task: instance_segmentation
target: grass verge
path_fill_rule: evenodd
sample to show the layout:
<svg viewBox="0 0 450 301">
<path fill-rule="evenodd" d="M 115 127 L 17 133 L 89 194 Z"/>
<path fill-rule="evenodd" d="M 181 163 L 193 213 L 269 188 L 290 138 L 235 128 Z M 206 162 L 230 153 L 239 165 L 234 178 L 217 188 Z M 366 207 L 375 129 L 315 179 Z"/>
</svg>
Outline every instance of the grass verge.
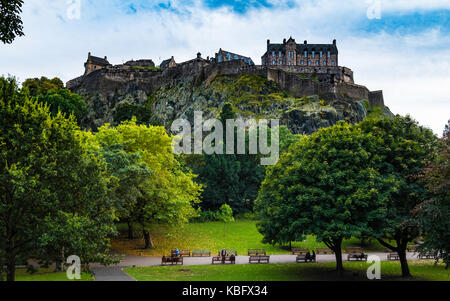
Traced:
<svg viewBox="0 0 450 301">
<path fill-rule="evenodd" d="M 128 268 L 124 270 L 138 281 L 363 281 L 367 280 L 366 271 L 370 265 L 362 262 L 344 262 L 345 273 L 341 276 L 334 271 L 335 263 L 291 264 L 239 265 L 228 265 L 224 266 L 218 265 L 176 267 L 176 266 L 133 268 Z M 450 270 L 445 270 L 442 264 L 434 265 L 432 261 L 412 261 L 410 264 L 410 269 L 413 276 L 405 279 L 400 276 L 400 262 L 381 262 L 381 280 L 398 281 L 450 281 Z"/>
<path fill-rule="evenodd" d="M 226 248 L 231 249 L 236 249 L 240 255 L 245 255 L 249 249 L 265 249 L 268 254 L 289 254 L 290 250 L 289 245 L 272 245 L 262 243 L 263 236 L 257 230 L 255 220 L 238 220 L 235 222 L 227 224 L 225 234 L 224 231 L 224 224 L 220 222 L 194 223 L 188 224 L 181 228 L 176 229 L 172 229 L 165 226 L 158 226 L 151 230 L 152 239 L 155 247 L 147 250 L 143 250 L 144 242 L 142 237 L 132 240 L 126 238 L 127 229 L 125 224 L 118 225 L 118 229 L 121 234 L 119 238 L 112 240 L 112 248 L 117 251 L 126 254 L 148 256 L 161 256 L 170 254 L 170 250 L 175 249 L 209 249 L 212 253 L 216 253 L 220 249 Z M 313 236 L 308 236 L 303 242 L 293 242 L 291 247 L 298 247 L 311 249 L 322 248 L 326 247 L 325 244 L 317 242 Z M 366 251 L 386 251 L 376 240 L 370 240 L 366 245 L 362 246 Z M 343 249 L 350 246 L 361 246 L 361 240 L 354 238 L 343 241 Z"/>
</svg>

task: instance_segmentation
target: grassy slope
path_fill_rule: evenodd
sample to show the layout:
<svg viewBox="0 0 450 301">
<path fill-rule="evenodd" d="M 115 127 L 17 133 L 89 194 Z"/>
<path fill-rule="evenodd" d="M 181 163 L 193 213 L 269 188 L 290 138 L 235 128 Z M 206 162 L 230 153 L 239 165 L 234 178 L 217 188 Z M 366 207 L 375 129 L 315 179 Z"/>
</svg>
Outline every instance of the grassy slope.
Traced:
<svg viewBox="0 0 450 301">
<path fill-rule="evenodd" d="M 278 245 L 274 246 L 262 243 L 262 235 L 256 230 L 256 221 L 243 220 L 239 220 L 233 223 L 229 223 L 226 227 L 226 236 L 224 237 L 224 224 L 219 222 L 201 223 L 195 223 L 189 224 L 182 228 L 177 230 L 170 230 L 160 226 L 151 231 L 155 248 L 148 250 L 141 250 L 144 244 L 143 239 L 129 240 L 123 238 L 113 240 L 112 245 L 114 249 L 120 252 L 136 255 L 159 256 L 170 254 L 170 249 L 208 249 L 215 253 L 220 249 L 224 248 L 237 249 L 238 253 L 242 255 L 247 254 L 248 249 L 265 248 L 268 254 L 290 254 L 289 247 L 283 247 Z M 304 242 L 296 242 L 291 245 L 294 247 L 302 247 L 312 249 L 319 247 L 325 247 L 324 244 L 316 242 L 314 237 L 310 236 Z M 377 242 L 372 241 L 372 243 L 364 247 L 366 250 L 375 251 L 385 251 Z M 359 246 L 360 240 L 356 239 L 350 239 L 343 242 L 343 248 L 350 246 Z M 126 229 L 125 225 L 119 225 L 119 230 L 122 234 L 126 233 Z"/>
<path fill-rule="evenodd" d="M 16 272 L 16 281 L 73 281 L 68 279 L 65 272 L 53 272 L 52 269 L 39 269 L 39 271 L 34 274 L 30 274 L 24 269 L 17 269 Z M 81 281 L 93 281 L 92 275 L 83 272 Z"/>
<path fill-rule="evenodd" d="M 345 262 L 344 267 L 346 270 L 343 277 L 339 277 L 334 270 L 335 264 L 331 263 L 303 264 L 280 264 L 258 265 L 228 265 L 224 266 L 218 265 L 214 266 L 162 267 L 132 268 L 125 269 L 126 272 L 139 281 L 307 281 L 336 280 L 367 280 L 366 273 L 369 264 L 360 262 Z M 450 281 L 450 270 L 445 270 L 442 265 L 434 266 L 432 261 L 416 261 L 410 263 L 410 267 L 413 277 L 407 280 L 436 281 Z M 382 280 L 403 280 L 400 276 L 400 266 L 399 262 L 381 262 L 381 270 Z"/>
</svg>

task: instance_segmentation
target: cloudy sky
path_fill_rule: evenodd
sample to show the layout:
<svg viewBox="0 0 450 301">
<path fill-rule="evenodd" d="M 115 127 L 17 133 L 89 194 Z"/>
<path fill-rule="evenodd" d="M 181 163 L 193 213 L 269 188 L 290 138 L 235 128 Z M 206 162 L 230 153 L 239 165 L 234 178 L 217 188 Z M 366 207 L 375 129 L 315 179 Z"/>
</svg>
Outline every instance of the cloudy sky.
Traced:
<svg viewBox="0 0 450 301">
<path fill-rule="evenodd" d="M 384 90 L 385 101 L 394 113 L 411 115 L 422 124 L 431 128 L 440 135 L 450 115 L 450 0 L 444 0 L 272 0 L 226 0 L 222 1 L 204 0 L 146 1 L 142 0 L 25 0 L 22 17 L 26 36 L 18 39 L 11 45 L 0 44 L 0 75 L 14 75 L 21 81 L 30 77 L 60 77 L 64 82 L 82 74 L 84 70 L 83 64 L 89 51 L 100 57 L 107 56 L 111 64 L 118 64 L 131 59 L 152 58 L 157 64 L 173 55 L 178 62 L 193 58 L 199 50 L 204 57 L 213 55 L 220 48 L 252 57 L 258 65 L 265 51 L 267 38 L 276 43 L 291 36 L 299 42 L 306 40 L 311 43 L 329 43 L 336 38 L 340 54 L 340 64 L 351 68 L 355 73 L 355 81 L 366 86 L 371 90 Z"/>
</svg>

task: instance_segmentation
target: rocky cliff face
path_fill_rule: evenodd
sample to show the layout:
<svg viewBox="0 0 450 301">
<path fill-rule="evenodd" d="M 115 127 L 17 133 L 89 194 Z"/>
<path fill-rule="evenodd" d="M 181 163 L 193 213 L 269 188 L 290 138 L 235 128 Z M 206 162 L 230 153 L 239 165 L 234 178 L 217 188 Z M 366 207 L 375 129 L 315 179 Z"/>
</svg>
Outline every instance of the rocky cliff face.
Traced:
<svg viewBox="0 0 450 301">
<path fill-rule="evenodd" d="M 198 61 L 192 66 L 183 66 L 162 71 L 149 70 L 119 69 L 100 70 L 91 74 L 85 78 L 76 79 L 68 84 L 69 88 L 84 97 L 90 110 L 89 116 L 83 121 L 83 125 L 94 130 L 105 123 L 115 124 L 136 115 L 139 121 L 166 126 L 169 130 L 173 120 L 184 117 L 192 122 L 195 111 L 202 111 L 205 119 L 217 117 L 224 102 L 231 102 L 238 116 L 245 118 L 275 118 L 280 119 L 280 123 L 289 127 L 293 133 L 310 134 L 322 127 L 331 126 L 341 119 L 355 124 L 365 119 L 371 109 L 368 89 L 362 86 L 352 87 L 352 93 L 347 93 L 342 89 L 336 89 L 332 82 L 305 75 L 282 74 L 275 77 L 266 75 L 274 70 L 251 69 L 246 71 L 232 66 L 220 69 L 213 68 L 202 61 Z M 386 114 L 391 114 L 387 108 L 383 108 Z"/>
</svg>

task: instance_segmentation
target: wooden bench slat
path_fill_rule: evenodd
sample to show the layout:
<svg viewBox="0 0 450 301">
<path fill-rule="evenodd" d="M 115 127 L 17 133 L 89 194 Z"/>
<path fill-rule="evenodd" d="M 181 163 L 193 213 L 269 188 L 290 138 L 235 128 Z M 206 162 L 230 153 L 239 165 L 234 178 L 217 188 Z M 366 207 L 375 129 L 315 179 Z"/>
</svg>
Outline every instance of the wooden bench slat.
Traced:
<svg viewBox="0 0 450 301">
<path fill-rule="evenodd" d="M 217 262 L 223 263 L 224 264 L 228 262 L 231 264 L 235 264 L 235 260 L 236 260 L 235 256 L 225 256 L 225 258 L 224 258 L 221 256 L 215 256 L 213 257 L 212 258 L 212 264 L 215 264 Z"/>
<path fill-rule="evenodd" d="M 301 255 L 305 254 L 309 252 L 309 249 L 301 248 L 292 248 L 292 250 L 291 250 L 293 255 Z"/>
<path fill-rule="evenodd" d="M 248 255 L 251 256 L 256 255 L 254 256 L 261 255 L 266 255 L 266 251 L 263 249 L 249 249 L 248 251 Z"/>
<path fill-rule="evenodd" d="M 256 263 L 260 264 L 262 263 L 266 263 L 268 264 L 270 260 L 270 256 L 264 255 L 258 255 L 254 256 L 250 256 L 249 259 L 249 263 Z"/>
</svg>

